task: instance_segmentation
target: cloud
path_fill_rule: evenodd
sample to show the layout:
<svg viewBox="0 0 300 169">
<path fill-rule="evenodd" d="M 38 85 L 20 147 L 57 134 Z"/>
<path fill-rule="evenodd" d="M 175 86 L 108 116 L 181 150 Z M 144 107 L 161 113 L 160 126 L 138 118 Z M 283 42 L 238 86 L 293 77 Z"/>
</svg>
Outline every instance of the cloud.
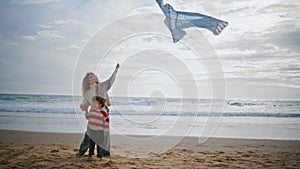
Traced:
<svg viewBox="0 0 300 169">
<path fill-rule="evenodd" d="M 18 46 L 20 44 L 17 42 L 0 42 L 0 44 L 8 45 L 13 46 Z"/>
<path fill-rule="evenodd" d="M 62 1 L 60 0 L 12 0 L 12 3 L 15 4 L 23 4 L 27 5 L 34 4 L 45 4 L 57 2 Z"/>
<path fill-rule="evenodd" d="M 66 19 L 68 20 L 56 20 L 51 23 L 55 24 L 66 24 L 71 22 L 71 19 Z"/>
<path fill-rule="evenodd" d="M 283 87 L 299 88 L 300 82 L 298 75 L 300 71 L 295 67 L 295 63 L 300 63 L 299 55 L 300 51 L 299 47 L 300 41 L 299 36 L 300 38 L 300 21 L 299 14 L 295 14 L 300 10 L 300 4 L 288 2 L 273 1 L 268 4 L 261 4 L 254 2 L 252 5 L 246 4 L 240 4 L 239 8 L 227 11 L 228 12 L 223 13 L 232 17 L 231 22 L 229 19 L 229 26 L 227 32 L 223 32 L 228 35 L 219 38 L 211 39 L 215 44 L 218 53 L 222 60 L 226 77 L 229 81 L 233 79 L 247 79 L 250 83 L 254 77 L 256 83 L 262 85 L 285 86 Z M 230 38 L 231 35 L 235 38 Z"/>
<path fill-rule="evenodd" d="M 72 51 L 73 49 L 77 50 L 82 48 L 78 45 L 76 44 L 71 44 L 66 47 L 64 48 L 57 48 L 60 50 L 67 50 L 71 49 Z"/>
<path fill-rule="evenodd" d="M 65 39 L 66 37 L 62 35 L 59 31 L 53 30 L 40 30 L 35 33 L 38 35 L 24 35 L 20 37 L 21 39 L 33 41 L 43 39 L 43 40 L 52 41 L 61 39 Z"/>
<path fill-rule="evenodd" d="M 29 36 L 31 35 L 25 35 L 20 37 L 23 39 L 28 40 L 35 40 L 39 38 L 39 36 L 35 35 Z"/>
<path fill-rule="evenodd" d="M 154 12 L 162 14 L 155 1 L 130 0 L 126 1 L 113 0 L 97 1 L 75 1 L 45 0 L 16 0 L 12 3 L 1 2 L 2 9 L 1 14 L 8 17 L 1 18 L 0 34 L 1 40 L 0 50 L 1 60 L 8 64 L 1 66 L 1 71 L 8 72 L 9 76 L 1 76 L 1 81 L 7 81 L 11 86 L 17 77 L 27 84 L 25 90 L 34 92 L 36 86 L 45 86 L 36 88 L 37 90 L 49 93 L 57 91 L 69 91 L 74 64 L 80 48 L 84 46 L 88 39 L 101 28 L 119 18 L 129 15 Z M 165 3 L 169 3 L 177 10 L 201 13 L 219 18 L 229 22 L 229 26 L 218 36 L 213 36 L 209 31 L 198 29 L 217 51 L 226 77 L 233 96 L 252 97 L 263 97 L 263 91 L 267 90 L 271 98 L 273 90 L 281 90 L 284 97 L 295 97 L 291 91 L 300 86 L 299 68 L 300 20 L 300 4 L 295 1 L 284 1 L 280 0 L 268 1 L 255 0 L 247 1 L 236 0 L 229 3 L 224 0 L 220 0 L 213 2 L 193 0 L 189 1 L 179 0 L 166 0 Z M 110 75 L 110 71 L 115 63 L 125 57 L 135 52 L 133 46 L 142 50 L 146 50 L 150 48 L 159 49 L 152 44 L 157 43 L 162 48 L 177 57 L 191 69 L 195 78 L 199 81 L 199 85 L 203 85 L 208 78 L 204 70 L 199 73 L 199 65 L 190 51 L 178 44 L 166 44 L 161 41 L 169 41 L 168 37 L 148 34 L 150 36 L 141 36 L 116 47 L 103 67 L 105 69 L 101 73 L 101 78 L 105 78 Z M 95 43 L 95 51 L 90 53 L 92 64 L 97 64 L 98 60 L 105 52 L 101 44 Z M 146 65 L 138 57 L 129 64 L 122 66 L 123 75 L 129 74 L 136 65 Z M 8 84 L 0 83 L 2 91 L 6 89 L 14 90 L 19 89 L 17 85 L 12 89 Z M 187 31 L 189 37 L 193 37 L 193 27 Z M 90 68 L 91 64 L 81 65 L 84 71 Z M 210 59 L 203 49 L 203 60 Z M 111 40 L 114 36 L 108 34 L 104 36 L 107 40 Z M 166 29 L 162 16 L 161 29 Z M 117 80 L 121 86 L 124 82 L 122 78 Z M 142 25 L 148 21 L 141 20 L 138 25 Z M 26 78 L 21 78 L 20 71 L 24 74 Z M 11 69 L 18 66 L 18 71 Z M 172 65 L 172 58 L 168 64 Z M 250 88 L 256 90 L 249 92 Z M 169 32 L 165 35 L 170 36 Z M 162 55 L 158 52 L 157 56 Z"/>
<path fill-rule="evenodd" d="M 232 79 L 228 78 L 227 80 L 226 78 L 226 98 L 253 99 L 273 99 L 271 100 L 278 99 L 280 100 L 285 99 L 297 99 L 298 101 L 300 93 L 299 86 L 295 86 L 292 84 L 282 83 L 267 79 L 263 80 L 264 79 L 249 78 L 245 79 L 247 78 Z"/>
<path fill-rule="evenodd" d="M 42 38 L 46 40 L 55 40 L 60 39 L 64 39 L 67 38 L 62 35 L 61 34 L 59 31 L 51 30 L 41 30 L 36 33 Z"/>
<path fill-rule="evenodd" d="M 35 26 L 37 26 L 39 28 L 46 29 L 50 29 L 52 27 L 48 24 L 35 24 Z"/>
<path fill-rule="evenodd" d="M 263 8 L 258 10 L 257 13 L 268 14 L 284 14 L 288 12 L 289 13 L 294 12 L 292 11 L 297 12 L 295 11 L 299 9 L 299 6 L 295 4 L 272 4 L 274 5 L 269 5 Z"/>
<path fill-rule="evenodd" d="M 81 47 L 75 44 L 72 44 L 68 46 L 70 49 L 80 49 Z"/>
</svg>

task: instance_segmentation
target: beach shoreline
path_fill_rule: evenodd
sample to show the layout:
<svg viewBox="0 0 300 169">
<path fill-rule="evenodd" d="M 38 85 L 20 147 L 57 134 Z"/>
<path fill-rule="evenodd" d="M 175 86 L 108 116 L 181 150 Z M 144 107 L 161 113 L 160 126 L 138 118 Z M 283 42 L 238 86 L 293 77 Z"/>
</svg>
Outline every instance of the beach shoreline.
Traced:
<svg viewBox="0 0 300 169">
<path fill-rule="evenodd" d="M 240 145 L 253 145 L 249 147 L 254 148 L 256 144 L 260 144 L 269 147 L 278 147 L 281 149 L 274 149 L 271 151 L 280 151 L 284 150 L 290 152 L 300 152 L 300 140 L 292 140 L 264 139 L 242 138 L 224 138 L 218 137 L 206 138 L 204 142 L 199 142 L 199 137 L 189 136 L 185 137 L 175 136 L 160 136 L 160 139 L 167 141 L 176 139 L 181 141 L 173 148 L 195 149 L 195 147 L 200 147 L 207 151 L 211 150 L 215 151 L 219 149 L 230 151 L 232 150 L 223 148 L 228 147 L 239 146 L 239 143 L 243 143 Z M 31 131 L 9 130 L 0 130 L 0 143 L 22 145 L 22 144 L 35 145 L 60 145 L 75 146 L 79 146 L 84 135 L 84 133 L 64 133 L 42 132 Z M 148 138 L 156 136 L 144 135 L 112 135 L 111 139 L 114 144 L 118 145 L 122 142 L 126 141 L 125 137 L 138 138 Z M 241 151 L 245 150 L 247 151 L 251 149 L 241 149 Z M 159 146 L 158 143 L 153 143 L 157 146 Z M 208 149 L 204 147 L 210 147 Z M 201 148 L 196 148 L 199 150 Z"/>
<path fill-rule="evenodd" d="M 22 167 L 28 168 L 37 167 L 45 168 L 49 167 L 74 168 L 79 168 L 85 166 L 88 168 L 106 167 L 111 168 L 205 168 L 209 167 L 230 168 L 255 168 L 260 167 L 283 168 L 300 168 L 300 140 L 272 140 L 224 138 L 210 138 L 204 143 L 199 143 L 198 137 L 187 137 L 175 146 L 166 151 L 160 152 L 159 147 L 164 151 L 163 146 L 167 145 L 169 141 L 174 139 L 174 136 L 167 136 L 159 138 L 160 142 L 155 142 L 150 146 L 137 141 L 134 147 L 128 143 L 125 137 L 118 135 L 112 135 L 112 157 L 100 160 L 95 157 L 88 159 L 86 153 L 82 158 L 75 157 L 84 134 L 31 132 L 24 131 L 0 130 L 1 160 L 1 168 Z M 149 156 L 142 158 L 138 158 L 141 152 L 145 153 Z M 144 138 L 149 136 L 127 136 L 127 137 Z M 156 146 L 159 149 L 151 149 Z M 132 159 L 133 155 L 137 156 Z"/>
</svg>

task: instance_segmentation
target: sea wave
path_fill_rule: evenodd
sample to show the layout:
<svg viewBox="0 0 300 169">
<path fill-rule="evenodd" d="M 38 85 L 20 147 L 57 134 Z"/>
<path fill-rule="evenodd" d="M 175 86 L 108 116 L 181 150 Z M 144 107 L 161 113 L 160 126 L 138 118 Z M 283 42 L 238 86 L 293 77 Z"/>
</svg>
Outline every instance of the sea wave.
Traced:
<svg viewBox="0 0 300 169">
<path fill-rule="evenodd" d="M 167 111 L 163 112 L 155 111 L 146 112 L 136 111 L 111 111 L 110 114 L 113 115 L 150 115 L 171 116 L 215 116 L 234 117 L 232 116 L 241 117 L 287 117 L 300 118 L 300 114 L 298 113 L 283 113 L 261 112 L 176 112 L 172 111 L 168 112 Z M 10 108 L 12 109 L 0 109 L 0 112 L 16 112 L 41 113 L 60 114 L 83 114 L 83 112 L 82 111 L 78 109 L 66 108 L 38 109 Z"/>
<path fill-rule="evenodd" d="M 215 109 L 211 109 L 213 100 L 209 99 L 191 99 L 169 98 L 154 98 L 132 97 L 112 97 L 111 99 L 112 105 L 110 114 L 115 115 L 123 114 L 130 115 L 152 115 L 175 116 L 222 116 L 229 117 L 233 116 L 260 117 L 285 117 L 300 118 L 300 101 L 261 100 L 227 100 L 225 103 L 217 100 L 213 106 L 216 106 L 220 112 L 215 112 Z M 79 104 L 81 103 L 82 97 L 78 96 L 48 95 L 20 95 L 0 94 L 0 112 L 24 112 L 43 113 L 66 114 L 81 114 L 83 113 L 79 108 Z M 158 110 L 162 109 L 162 111 Z"/>
</svg>

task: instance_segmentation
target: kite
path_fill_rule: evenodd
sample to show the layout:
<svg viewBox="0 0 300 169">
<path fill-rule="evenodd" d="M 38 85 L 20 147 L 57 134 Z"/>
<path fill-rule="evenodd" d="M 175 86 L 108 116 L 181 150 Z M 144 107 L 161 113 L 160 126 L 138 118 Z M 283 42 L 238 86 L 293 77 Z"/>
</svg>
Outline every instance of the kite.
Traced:
<svg viewBox="0 0 300 169">
<path fill-rule="evenodd" d="M 177 11 L 169 4 L 163 5 L 163 0 L 156 0 L 156 1 L 163 12 L 166 18 L 165 18 L 164 22 L 170 31 L 172 35 L 173 41 L 175 43 L 182 39 L 186 34 L 186 32 L 182 29 L 193 27 L 204 28 L 209 30 L 215 35 L 219 35 L 222 31 L 228 24 L 228 22 L 217 19 L 210 16 L 207 16 L 199 13 L 185 12 Z"/>
</svg>

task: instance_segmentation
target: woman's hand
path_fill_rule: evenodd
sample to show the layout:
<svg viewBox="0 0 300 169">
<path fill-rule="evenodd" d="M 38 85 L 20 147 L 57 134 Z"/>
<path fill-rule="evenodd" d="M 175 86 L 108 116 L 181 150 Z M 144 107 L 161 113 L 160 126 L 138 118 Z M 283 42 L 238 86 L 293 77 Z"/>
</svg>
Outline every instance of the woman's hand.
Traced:
<svg viewBox="0 0 300 169">
<path fill-rule="evenodd" d="M 120 67 L 119 62 L 116 66 L 116 70 L 118 70 Z"/>
<path fill-rule="evenodd" d="M 89 119 L 89 115 L 88 111 L 85 111 L 85 117 L 88 121 Z"/>
<path fill-rule="evenodd" d="M 89 106 L 89 104 L 87 103 L 83 104 L 80 104 L 80 109 L 83 111 L 87 111 Z"/>
</svg>

